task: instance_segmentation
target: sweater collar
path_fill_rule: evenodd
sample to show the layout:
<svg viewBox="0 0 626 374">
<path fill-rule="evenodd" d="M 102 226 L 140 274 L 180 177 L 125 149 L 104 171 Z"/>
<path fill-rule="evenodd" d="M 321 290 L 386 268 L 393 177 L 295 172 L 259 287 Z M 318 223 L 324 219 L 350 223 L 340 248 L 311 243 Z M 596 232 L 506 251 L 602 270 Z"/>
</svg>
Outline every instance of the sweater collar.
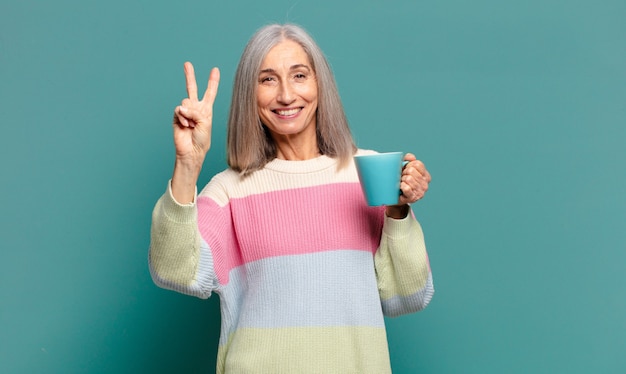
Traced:
<svg viewBox="0 0 626 374">
<path fill-rule="evenodd" d="M 312 159 L 297 161 L 285 160 L 276 158 L 265 165 L 264 169 L 287 173 L 308 173 L 320 171 L 336 165 L 338 160 L 322 155 Z"/>
</svg>

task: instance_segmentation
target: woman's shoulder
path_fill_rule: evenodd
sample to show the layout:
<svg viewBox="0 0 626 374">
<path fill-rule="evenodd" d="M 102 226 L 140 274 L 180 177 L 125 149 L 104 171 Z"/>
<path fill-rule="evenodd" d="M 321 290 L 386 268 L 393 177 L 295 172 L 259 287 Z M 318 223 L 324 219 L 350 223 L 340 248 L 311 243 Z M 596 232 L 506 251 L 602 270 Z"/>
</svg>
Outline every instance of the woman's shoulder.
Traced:
<svg viewBox="0 0 626 374">
<path fill-rule="evenodd" d="M 198 197 L 208 197 L 223 204 L 227 202 L 230 194 L 230 190 L 239 182 L 241 177 L 239 173 L 230 168 L 228 168 L 214 175 L 201 191 Z"/>
<path fill-rule="evenodd" d="M 238 172 L 231 168 L 228 168 L 214 175 L 209 183 L 234 183 L 242 178 L 242 174 Z"/>
<path fill-rule="evenodd" d="M 277 187 L 280 176 L 276 171 L 264 168 L 255 171 L 249 174 L 244 174 L 231 168 L 228 168 L 214 175 L 199 195 L 202 197 L 208 197 L 222 205 L 227 203 L 231 198 L 244 198 L 248 196 L 280 189 Z"/>
</svg>

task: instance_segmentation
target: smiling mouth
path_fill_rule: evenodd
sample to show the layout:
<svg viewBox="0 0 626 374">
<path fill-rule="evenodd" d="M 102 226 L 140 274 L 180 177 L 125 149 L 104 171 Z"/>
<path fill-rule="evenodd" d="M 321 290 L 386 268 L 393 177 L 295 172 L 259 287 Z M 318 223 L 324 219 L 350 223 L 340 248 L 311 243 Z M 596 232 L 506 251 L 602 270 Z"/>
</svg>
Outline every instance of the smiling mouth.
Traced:
<svg viewBox="0 0 626 374">
<path fill-rule="evenodd" d="M 273 112 L 281 116 L 292 116 L 298 113 L 303 109 L 301 108 L 294 108 L 292 109 L 285 109 L 283 110 L 279 109 L 273 110 Z"/>
</svg>

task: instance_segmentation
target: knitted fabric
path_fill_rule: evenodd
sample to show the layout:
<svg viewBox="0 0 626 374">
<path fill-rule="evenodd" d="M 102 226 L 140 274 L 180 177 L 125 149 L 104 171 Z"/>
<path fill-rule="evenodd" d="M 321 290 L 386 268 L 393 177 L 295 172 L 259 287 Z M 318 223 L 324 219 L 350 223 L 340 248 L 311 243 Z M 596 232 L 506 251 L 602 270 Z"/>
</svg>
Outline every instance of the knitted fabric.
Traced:
<svg viewBox="0 0 626 374">
<path fill-rule="evenodd" d="M 190 205 L 180 205 L 174 199 L 169 188 L 154 208 L 149 262 L 153 280 L 161 287 L 203 298 L 215 293 L 220 296 L 221 330 L 218 352 L 217 373 L 341 373 L 378 374 L 391 372 L 383 315 L 394 316 L 421 310 L 428 304 L 434 292 L 431 273 L 421 228 L 413 214 L 398 221 L 385 216 L 383 207 L 367 207 L 362 193 L 354 164 L 338 170 L 337 161 L 324 155 L 311 160 L 301 161 L 274 160 L 246 178 L 229 169 L 215 176 Z M 372 152 L 359 150 L 358 154 Z"/>
</svg>

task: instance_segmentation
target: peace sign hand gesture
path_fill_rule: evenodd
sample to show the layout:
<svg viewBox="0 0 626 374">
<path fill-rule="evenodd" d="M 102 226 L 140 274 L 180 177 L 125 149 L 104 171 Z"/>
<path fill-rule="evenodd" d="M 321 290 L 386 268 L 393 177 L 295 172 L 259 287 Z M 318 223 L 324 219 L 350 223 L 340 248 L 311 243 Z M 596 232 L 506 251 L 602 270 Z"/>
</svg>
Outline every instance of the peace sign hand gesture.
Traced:
<svg viewBox="0 0 626 374">
<path fill-rule="evenodd" d="M 192 201 L 194 196 L 196 183 L 206 154 L 210 148 L 213 113 L 213 105 L 217 94 L 220 77 L 220 72 L 216 67 L 211 70 L 206 91 L 201 100 L 198 99 L 197 85 L 193 65 L 189 62 L 185 62 L 184 67 L 188 97 L 183 100 L 174 110 L 173 123 L 174 140 L 176 151 L 176 163 L 172 180 L 172 191 L 177 201 L 184 203 Z"/>
<path fill-rule="evenodd" d="M 196 80 L 193 65 L 189 62 L 185 62 L 184 67 L 188 97 L 183 100 L 181 104 L 175 108 L 173 121 L 174 133 L 174 138 L 177 159 L 190 162 L 201 165 L 204 158 L 210 147 L 211 141 L 211 133 L 213 113 L 213 107 L 219 83 L 220 74 L 218 68 L 213 68 L 210 75 L 206 92 L 201 100 L 198 99 Z"/>
</svg>

